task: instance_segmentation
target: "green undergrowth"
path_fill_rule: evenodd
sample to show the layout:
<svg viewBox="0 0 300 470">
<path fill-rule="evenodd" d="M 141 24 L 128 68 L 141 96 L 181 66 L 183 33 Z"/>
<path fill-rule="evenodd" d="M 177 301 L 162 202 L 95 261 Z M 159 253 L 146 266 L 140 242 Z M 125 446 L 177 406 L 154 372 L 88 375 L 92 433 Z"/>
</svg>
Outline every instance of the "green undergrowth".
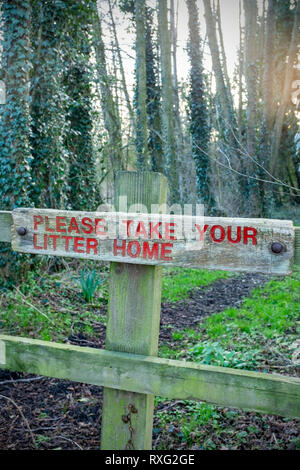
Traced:
<svg viewBox="0 0 300 470">
<path fill-rule="evenodd" d="M 186 449 L 199 450 L 279 450 L 283 449 L 300 450 L 299 430 L 295 421 L 289 419 L 253 413 L 246 413 L 240 410 L 218 407 L 210 404 L 185 400 L 181 401 L 171 402 L 164 398 L 155 397 L 155 411 L 153 435 L 154 450 L 182 450 Z"/>
<path fill-rule="evenodd" d="M 88 295 L 87 286 L 82 286 L 82 273 L 66 271 L 50 275 L 44 274 L 40 276 L 35 272 L 30 273 L 27 282 L 3 293 L 0 299 L 0 331 L 4 334 L 29 337 L 50 341 L 65 342 L 71 336 L 76 336 L 80 338 L 89 338 L 95 335 L 98 326 L 106 323 L 106 316 L 104 310 L 108 296 L 106 279 L 109 274 L 105 271 L 100 273 L 97 288 L 91 299 Z M 86 279 L 86 272 L 83 277 Z"/>
<path fill-rule="evenodd" d="M 26 282 L 9 290 L 3 291 L 0 297 L 0 333 L 20 336 L 31 337 L 48 341 L 66 342 L 71 335 L 90 340 L 97 335 L 97 328 L 106 322 L 106 314 L 108 299 L 108 284 L 109 276 L 108 267 L 103 266 L 96 272 L 94 264 L 78 271 L 67 270 L 52 274 L 31 271 Z M 173 302 L 185 299 L 194 288 L 208 285 L 219 279 L 229 277 L 227 272 L 174 268 L 163 268 L 162 300 L 166 302 Z"/>
<path fill-rule="evenodd" d="M 160 351 L 160 356 L 179 359 L 187 359 L 202 363 L 227 367 L 263 370 L 275 369 L 281 367 L 281 363 L 285 363 L 287 368 L 295 369 L 295 358 L 300 347 L 299 340 L 300 322 L 300 269 L 295 269 L 292 275 L 282 279 L 273 279 L 264 286 L 253 291 L 251 297 L 245 299 L 240 308 L 230 308 L 205 318 L 195 329 L 186 329 L 182 331 L 174 331 L 172 344 L 163 346 Z"/>
</svg>

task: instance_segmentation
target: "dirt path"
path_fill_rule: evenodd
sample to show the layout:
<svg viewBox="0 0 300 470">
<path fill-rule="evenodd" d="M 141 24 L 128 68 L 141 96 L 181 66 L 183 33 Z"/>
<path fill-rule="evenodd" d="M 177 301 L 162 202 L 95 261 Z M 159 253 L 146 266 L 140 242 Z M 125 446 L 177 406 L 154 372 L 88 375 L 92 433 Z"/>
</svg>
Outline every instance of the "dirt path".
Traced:
<svg viewBox="0 0 300 470">
<path fill-rule="evenodd" d="M 102 388 L 67 381 L 45 378 L 30 380 L 34 376 L 0 371 L 0 449 L 86 449 L 98 449 L 100 445 L 100 437 L 102 394 Z M 237 307 L 245 297 L 249 296 L 252 290 L 268 281 L 268 277 L 259 275 L 244 275 L 224 280 L 220 280 L 208 287 L 195 290 L 187 300 L 173 304 L 163 304 L 162 309 L 160 343 L 165 344 L 171 339 L 174 329 L 179 330 L 188 327 L 193 327 L 204 317 L 223 310 L 230 306 Z M 212 436 L 216 441 L 216 448 L 259 449 L 268 449 L 280 443 L 280 448 L 285 449 L 293 448 L 294 437 L 298 433 L 296 421 L 286 422 L 283 418 L 265 416 L 263 420 L 258 420 L 255 413 L 237 412 L 237 418 L 234 423 L 224 416 L 224 427 L 232 426 L 236 432 L 255 425 L 257 431 L 250 440 L 233 444 L 228 441 L 228 437 Z M 157 435 L 158 422 L 154 422 L 154 442 L 156 446 L 166 442 L 166 448 L 172 449 L 202 448 L 181 442 L 174 426 L 171 433 Z M 105 344 L 105 326 L 99 326 L 97 338 L 69 337 L 69 343 L 103 348 Z M 203 430 L 206 437 L 210 433 L 214 434 L 214 429 L 207 425 Z M 163 406 L 171 407 L 169 402 L 165 405 L 159 404 L 159 410 Z M 29 380 L 24 382 L 19 379 Z"/>
<path fill-rule="evenodd" d="M 206 317 L 216 313 L 220 312 L 229 307 L 236 307 L 240 306 L 244 299 L 250 296 L 253 289 L 260 287 L 270 280 L 270 276 L 258 274 L 245 274 L 240 276 L 217 281 L 211 285 L 197 289 L 190 293 L 190 297 L 184 301 L 173 304 L 166 303 L 162 305 L 161 325 L 160 336 L 160 341 L 167 341 L 171 339 L 173 330 L 182 330 L 186 328 L 195 328 L 198 323 Z"/>
<path fill-rule="evenodd" d="M 160 334 L 159 340 L 161 345 L 171 339 L 173 330 L 182 330 L 185 328 L 193 328 L 204 318 L 215 313 L 223 311 L 226 307 L 237 307 L 242 303 L 244 298 L 248 297 L 251 293 L 253 289 L 260 287 L 270 280 L 270 276 L 258 274 L 243 274 L 243 275 L 226 279 L 222 279 L 208 286 L 193 290 L 188 299 L 180 302 L 172 303 L 163 303 L 161 311 Z M 99 325 L 94 327 L 97 332 L 97 337 L 92 339 L 82 335 L 78 336 L 73 335 L 68 338 L 70 344 L 103 348 L 105 347 L 105 325 Z M 100 312 L 106 315 L 106 307 Z"/>
</svg>

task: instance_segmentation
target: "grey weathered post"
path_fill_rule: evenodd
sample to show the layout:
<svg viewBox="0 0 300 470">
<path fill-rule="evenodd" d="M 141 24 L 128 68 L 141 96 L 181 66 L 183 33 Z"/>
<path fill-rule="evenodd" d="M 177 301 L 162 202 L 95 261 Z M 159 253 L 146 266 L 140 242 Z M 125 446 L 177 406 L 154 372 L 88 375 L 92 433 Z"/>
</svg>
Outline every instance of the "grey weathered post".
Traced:
<svg viewBox="0 0 300 470">
<path fill-rule="evenodd" d="M 160 315 L 161 293 L 161 267 L 115 263 L 111 263 L 110 297 L 106 337 L 106 349 L 121 352 L 126 352 L 150 356 L 157 356 Z M 154 396 L 112 389 L 104 388 L 101 446 L 103 450 L 112 449 L 116 450 L 125 449 L 151 449 L 154 401 Z M 116 177 L 115 186 L 115 209 L 119 210 L 119 196 L 127 196 L 128 207 L 133 204 L 144 204 L 150 213 L 151 204 L 162 204 L 166 202 L 167 194 L 167 181 L 165 177 L 157 173 L 145 172 L 138 173 L 132 172 L 119 172 Z"/>
</svg>

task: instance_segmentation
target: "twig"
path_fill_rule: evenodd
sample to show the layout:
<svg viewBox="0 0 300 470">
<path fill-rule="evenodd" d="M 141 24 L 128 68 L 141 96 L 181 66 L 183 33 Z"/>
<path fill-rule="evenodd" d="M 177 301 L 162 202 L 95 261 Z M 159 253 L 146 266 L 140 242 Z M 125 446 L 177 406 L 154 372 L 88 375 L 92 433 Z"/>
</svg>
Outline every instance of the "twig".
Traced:
<svg viewBox="0 0 300 470">
<path fill-rule="evenodd" d="M 0 382 L 0 386 L 2 385 L 15 383 L 24 382 L 28 382 L 40 380 L 46 377 L 42 376 L 39 376 L 37 377 L 36 377 L 25 379 L 7 380 Z"/>
<path fill-rule="evenodd" d="M 183 404 L 185 403 L 181 400 L 177 400 L 173 403 L 172 403 L 166 407 L 159 408 L 159 411 L 166 411 L 178 405 L 179 404 Z"/>
<path fill-rule="evenodd" d="M 22 296 L 25 303 L 29 306 L 34 309 L 39 313 L 46 318 L 47 318 L 47 320 L 53 324 L 55 323 L 43 312 L 29 302 L 28 301 L 25 295 L 20 291 L 18 287 L 15 287 L 15 290 Z"/>
<path fill-rule="evenodd" d="M 279 356 L 286 362 L 292 364 L 293 364 L 293 361 L 289 359 L 277 349 L 273 347 L 269 348 L 269 351 L 272 352 L 273 352 Z"/>
<path fill-rule="evenodd" d="M 34 437 L 33 433 L 29 425 L 28 421 L 23 413 L 22 409 L 16 404 L 14 400 L 11 399 L 11 398 L 0 394 L 0 398 L 1 398 L 5 399 L 9 401 L 16 407 L 23 419 L 27 427 L 31 437 L 33 443 L 35 447 L 37 447 L 35 438 Z"/>
<path fill-rule="evenodd" d="M 83 449 L 77 442 L 72 440 L 72 439 L 67 438 L 63 436 L 59 436 L 56 438 L 60 439 L 59 438 L 70 442 L 74 444 L 81 450 L 83 450 Z"/>
<path fill-rule="evenodd" d="M 246 174 L 239 171 L 232 167 L 231 163 L 228 156 L 225 153 L 220 147 L 218 149 L 221 154 L 225 157 L 228 163 L 228 165 L 225 164 L 221 162 L 216 158 L 215 158 L 199 146 L 195 145 L 201 152 L 209 158 L 216 162 L 219 165 L 226 168 L 228 170 L 232 171 L 232 172 L 248 179 L 250 179 L 266 183 L 276 185 L 283 186 L 296 191 L 299 192 L 300 190 L 296 188 L 278 180 L 275 177 L 275 181 L 271 181 L 260 178 L 255 176 L 249 175 Z M 274 178 L 273 175 L 272 178 Z"/>
</svg>

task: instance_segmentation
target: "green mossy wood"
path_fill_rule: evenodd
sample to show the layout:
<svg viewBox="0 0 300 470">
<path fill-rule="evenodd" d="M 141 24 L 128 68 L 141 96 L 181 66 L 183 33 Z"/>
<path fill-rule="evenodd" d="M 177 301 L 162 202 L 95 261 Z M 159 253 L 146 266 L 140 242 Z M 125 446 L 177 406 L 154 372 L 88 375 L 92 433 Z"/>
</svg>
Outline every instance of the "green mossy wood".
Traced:
<svg viewBox="0 0 300 470">
<path fill-rule="evenodd" d="M 300 378 L 212 366 L 183 361 L 164 359 L 155 357 L 96 349 L 23 338 L 0 335 L 0 368 L 71 380 L 111 388 L 106 390 L 104 408 L 107 420 L 110 416 L 117 421 L 117 426 L 120 432 L 119 413 L 124 410 L 128 414 L 127 406 L 128 402 L 136 406 L 138 413 L 132 413 L 133 428 L 139 430 L 141 406 L 146 401 L 144 394 L 159 395 L 170 399 L 199 400 L 223 406 L 296 418 L 300 417 Z M 124 423 L 124 430 L 121 429 L 121 435 L 124 440 L 129 436 Z M 107 446 L 111 448 L 121 442 L 108 441 Z M 142 429 L 137 441 L 143 442 L 144 430 Z M 151 420 L 147 430 L 153 425 Z M 112 436 L 114 430 L 108 430 Z M 130 393 L 134 390 L 140 393 Z"/>
</svg>

